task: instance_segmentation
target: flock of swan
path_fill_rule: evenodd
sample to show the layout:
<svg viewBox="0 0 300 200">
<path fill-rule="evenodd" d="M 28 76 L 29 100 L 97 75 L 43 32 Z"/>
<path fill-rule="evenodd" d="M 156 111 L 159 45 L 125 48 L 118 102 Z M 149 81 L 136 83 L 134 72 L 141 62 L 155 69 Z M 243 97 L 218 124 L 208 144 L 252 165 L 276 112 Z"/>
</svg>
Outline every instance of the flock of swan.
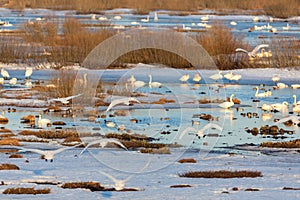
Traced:
<svg viewBox="0 0 300 200">
<path fill-rule="evenodd" d="M 16 79 L 18 78 L 12 77 L 14 78 L 10 78 L 10 75 L 8 71 L 3 68 L 1 70 L 1 75 L 2 77 L 0 79 L 0 84 L 4 85 L 3 84 L 5 83 L 5 79 L 6 81 L 7 79 L 10 86 L 14 86 L 16 85 L 18 80 Z M 26 67 L 25 70 L 25 84 L 23 84 L 27 87 L 32 87 L 32 84 L 30 80 L 30 76 L 32 75 L 33 71 L 33 69 L 29 67 Z"/>
</svg>

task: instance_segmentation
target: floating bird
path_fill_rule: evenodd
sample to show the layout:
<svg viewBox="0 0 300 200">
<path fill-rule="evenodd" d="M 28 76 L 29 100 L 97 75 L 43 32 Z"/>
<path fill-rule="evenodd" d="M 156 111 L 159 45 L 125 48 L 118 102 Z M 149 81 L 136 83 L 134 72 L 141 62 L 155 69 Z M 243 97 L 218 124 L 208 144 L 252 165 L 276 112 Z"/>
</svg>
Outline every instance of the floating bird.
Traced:
<svg viewBox="0 0 300 200">
<path fill-rule="evenodd" d="M 229 23 L 233 26 L 236 26 L 238 24 L 234 21 L 232 21 Z"/>
<path fill-rule="evenodd" d="M 283 101 L 285 102 L 272 104 L 271 105 L 275 110 L 282 111 L 287 110 L 289 104 L 287 103 L 289 102 Z"/>
<path fill-rule="evenodd" d="M 143 81 L 133 81 L 135 82 L 131 83 L 131 86 L 135 88 L 138 88 L 143 87 L 147 84 Z"/>
<path fill-rule="evenodd" d="M 3 67 L 1 70 L 1 74 L 4 79 L 7 80 L 9 80 L 7 79 L 11 77 L 10 76 L 8 72 L 9 71 L 6 71 Z"/>
<path fill-rule="evenodd" d="M 210 78 L 216 81 L 223 78 L 222 71 L 220 71 L 216 74 L 214 74 L 209 77 Z"/>
<path fill-rule="evenodd" d="M 162 86 L 163 85 L 159 82 L 152 82 L 152 75 L 148 75 L 149 77 L 149 86 L 150 88 L 154 87 L 158 88 Z"/>
<path fill-rule="evenodd" d="M 182 24 L 183 28 L 183 30 L 191 30 L 191 27 L 186 27 L 185 24 Z"/>
<path fill-rule="evenodd" d="M 57 98 L 51 99 L 47 102 L 61 102 L 63 104 L 69 104 L 69 101 L 74 98 L 81 96 L 83 94 L 78 94 L 76 95 L 70 96 L 62 98 Z"/>
<path fill-rule="evenodd" d="M 4 84 L 4 78 L 1 77 L 0 80 L 0 84 Z"/>
<path fill-rule="evenodd" d="M 271 105 L 267 104 L 263 104 L 261 109 L 265 111 L 269 111 L 268 112 L 273 110 L 274 109 Z"/>
<path fill-rule="evenodd" d="M 279 89 L 288 88 L 288 85 L 284 83 L 277 83 L 277 86 Z"/>
<path fill-rule="evenodd" d="M 21 150 L 21 152 L 24 151 L 26 152 L 27 151 L 33 152 L 38 154 L 43 155 L 46 162 L 49 160 L 51 162 L 53 162 L 54 156 L 54 155 L 62 152 L 66 150 L 72 149 L 81 145 L 82 145 L 81 143 L 79 144 L 74 146 L 62 148 L 55 150 L 48 150 L 32 149 L 20 147 L 15 146 L 17 147 L 13 147 Z"/>
<path fill-rule="evenodd" d="M 32 83 L 28 78 L 25 83 L 25 86 L 30 88 L 31 86 L 32 88 Z"/>
<path fill-rule="evenodd" d="M 150 16 L 148 15 L 146 19 L 141 19 L 141 22 L 149 22 Z"/>
<path fill-rule="evenodd" d="M 41 114 L 39 114 L 38 124 L 38 128 L 44 128 L 49 126 L 50 124 L 51 126 L 51 120 L 44 118 L 41 117 Z"/>
<path fill-rule="evenodd" d="M 254 22 L 258 22 L 259 20 L 259 19 L 256 15 L 253 19 Z"/>
<path fill-rule="evenodd" d="M 208 21 L 209 19 L 209 15 L 208 15 L 201 17 L 201 21 Z"/>
<path fill-rule="evenodd" d="M 298 113 L 298 117 L 299 116 L 300 110 L 300 104 L 298 104 L 293 107 L 293 112 Z"/>
<path fill-rule="evenodd" d="M 234 74 L 231 78 L 231 80 L 235 81 L 239 81 L 237 80 L 241 79 L 242 75 L 238 74 Z"/>
<path fill-rule="evenodd" d="M 266 121 L 272 119 L 273 115 L 274 114 L 268 113 L 262 113 L 261 117 L 263 121 Z"/>
<path fill-rule="evenodd" d="M 193 81 L 196 83 L 199 83 L 201 79 L 201 77 L 199 73 L 195 73 L 193 77 Z"/>
<path fill-rule="evenodd" d="M 287 22 L 287 25 L 281 28 L 284 30 L 288 31 L 290 28 L 290 26 Z"/>
<path fill-rule="evenodd" d="M 92 14 L 91 17 L 92 20 L 95 20 L 96 18 L 96 14 Z"/>
<path fill-rule="evenodd" d="M 158 15 L 156 11 L 154 14 L 154 21 L 157 22 L 158 20 Z"/>
<path fill-rule="evenodd" d="M 100 17 L 97 19 L 100 21 L 104 21 L 108 20 L 108 18 L 104 16 Z"/>
<path fill-rule="evenodd" d="M 123 19 L 122 18 L 121 16 L 114 16 L 114 19 L 119 20 Z"/>
<path fill-rule="evenodd" d="M 133 97 L 125 97 L 127 98 L 117 99 L 112 101 L 108 107 L 106 111 L 107 112 L 113 107 L 119 104 L 131 105 L 129 104 L 132 102 L 142 103 L 135 98 Z"/>
<path fill-rule="evenodd" d="M 105 119 L 105 125 L 110 128 L 113 128 L 117 125 L 115 123 L 111 121 L 106 121 Z"/>
<path fill-rule="evenodd" d="M 267 44 L 261 44 L 259 45 L 258 45 L 250 52 L 241 48 L 238 48 L 234 51 L 238 52 L 242 52 L 247 53 L 247 54 L 249 57 L 250 58 L 257 58 L 257 57 L 256 55 L 261 48 L 267 48 L 270 46 Z"/>
<path fill-rule="evenodd" d="M 224 77 L 225 78 L 228 80 L 232 80 L 230 79 L 232 78 L 234 74 L 231 72 L 233 71 L 230 72 L 225 74 Z"/>
<path fill-rule="evenodd" d="M 231 94 L 230 99 L 230 101 L 228 102 L 224 102 L 218 105 L 220 107 L 227 109 L 233 106 L 234 105 L 233 98 L 234 94 Z"/>
<path fill-rule="evenodd" d="M 17 81 L 17 78 L 13 78 L 9 80 L 9 84 L 13 86 L 16 85 Z"/>
<path fill-rule="evenodd" d="M 25 72 L 25 78 L 28 79 L 29 79 L 33 72 L 33 69 L 28 67 L 26 67 Z"/>
<path fill-rule="evenodd" d="M 297 98 L 296 95 L 294 95 L 292 96 L 294 100 L 293 105 L 293 106 L 300 105 L 300 101 L 297 102 Z"/>
<path fill-rule="evenodd" d="M 182 76 L 179 80 L 182 82 L 187 82 L 190 77 L 189 74 L 186 74 Z"/>
<path fill-rule="evenodd" d="M 294 89 L 299 89 L 300 88 L 300 84 L 291 84 L 291 88 Z"/>
<path fill-rule="evenodd" d="M 255 97 L 265 97 L 269 95 L 265 92 L 261 93 L 258 93 L 259 89 L 258 85 L 257 87 L 256 85 L 256 90 Z"/>
<path fill-rule="evenodd" d="M 98 144 L 99 144 L 100 147 L 103 148 L 109 143 L 113 143 L 118 145 L 123 148 L 123 149 L 128 150 L 120 141 L 112 138 L 102 138 L 102 139 L 90 142 L 79 154 L 78 156 L 80 156 L 85 150 L 86 152 L 86 149 L 93 145 Z"/>
<path fill-rule="evenodd" d="M 278 75 L 273 75 L 272 77 L 272 81 L 276 83 L 280 80 L 280 76 Z"/>
</svg>

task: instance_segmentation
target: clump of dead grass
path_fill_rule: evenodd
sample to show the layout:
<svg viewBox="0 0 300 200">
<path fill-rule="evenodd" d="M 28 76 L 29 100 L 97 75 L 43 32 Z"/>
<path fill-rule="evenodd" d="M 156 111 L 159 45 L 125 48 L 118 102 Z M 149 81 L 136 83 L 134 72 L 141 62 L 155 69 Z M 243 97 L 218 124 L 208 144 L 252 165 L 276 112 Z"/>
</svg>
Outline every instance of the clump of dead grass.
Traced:
<svg viewBox="0 0 300 200">
<path fill-rule="evenodd" d="M 184 158 L 186 159 L 181 159 L 177 161 L 180 163 L 196 163 L 197 161 L 195 159 L 191 158 Z"/>
<path fill-rule="evenodd" d="M 78 137 L 78 133 L 76 131 L 66 130 L 47 131 L 43 130 L 36 131 L 28 130 L 24 130 L 19 133 L 19 135 L 33 135 L 40 138 L 47 139 L 61 139 L 71 137 Z"/>
<path fill-rule="evenodd" d="M 171 154 L 170 149 L 167 147 L 162 147 L 157 149 L 149 148 L 143 148 L 139 151 L 142 153 L 158 154 Z"/>
<path fill-rule="evenodd" d="M 42 194 L 49 194 L 51 192 L 50 188 L 41 189 L 27 188 L 7 188 L 4 192 L 3 190 L 3 194 L 35 194 L 33 195 Z"/>
<path fill-rule="evenodd" d="M 248 171 L 244 170 L 240 171 L 233 171 L 222 170 L 218 171 L 200 171 L 188 172 L 180 174 L 179 175 L 180 177 L 195 178 L 251 178 L 262 177 L 262 176 L 261 172 L 257 171 Z"/>
<path fill-rule="evenodd" d="M 185 184 L 181 184 L 177 185 L 173 185 L 169 187 L 171 188 L 180 188 L 193 187 L 191 185 Z"/>
<path fill-rule="evenodd" d="M 8 157 L 11 158 L 23 158 L 23 155 L 19 154 L 12 154 Z"/>
<path fill-rule="evenodd" d="M 65 189 L 72 189 L 81 188 L 88 189 L 92 191 L 103 191 L 105 188 L 98 182 L 67 182 L 69 183 L 64 183 L 61 187 Z"/>
<path fill-rule="evenodd" d="M 18 170 L 21 169 L 17 166 L 13 164 L 5 163 L 0 165 L 0 170 Z"/>
</svg>

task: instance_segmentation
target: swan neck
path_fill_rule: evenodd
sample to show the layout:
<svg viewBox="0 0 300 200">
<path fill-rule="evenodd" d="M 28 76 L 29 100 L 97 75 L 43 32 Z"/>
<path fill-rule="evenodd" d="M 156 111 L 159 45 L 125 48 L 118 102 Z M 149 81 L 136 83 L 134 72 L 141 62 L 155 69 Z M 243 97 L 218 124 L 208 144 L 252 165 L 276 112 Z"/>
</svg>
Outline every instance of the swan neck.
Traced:
<svg viewBox="0 0 300 200">
<path fill-rule="evenodd" d="M 152 82 L 152 77 L 153 76 L 149 75 L 149 84 L 153 83 Z"/>
</svg>

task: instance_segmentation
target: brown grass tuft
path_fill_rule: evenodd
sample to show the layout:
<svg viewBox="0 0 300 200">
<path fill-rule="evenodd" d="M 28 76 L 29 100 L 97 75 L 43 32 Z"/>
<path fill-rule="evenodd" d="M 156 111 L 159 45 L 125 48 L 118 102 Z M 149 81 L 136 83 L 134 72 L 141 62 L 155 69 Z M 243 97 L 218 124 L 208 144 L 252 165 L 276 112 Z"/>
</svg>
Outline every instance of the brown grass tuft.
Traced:
<svg viewBox="0 0 300 200">
<path fill-rule="evenodd" d="M 157 149 L 149 148 L 144 148 L 140 150 L 141 153 L 145 153 L 156 154 L 171 154 L 170 149 L 167 147 L 162 147 Z"/>
<path fill-rule="evenodd" d="M 11 158 L 23 158 L 23 155 L 19 154 L 12 154 L 8 157 Z"/>
<path fill-rule="evenodd" d="M 300 188 L 287 187 L 283 187 L 283 190 L 300 190 Z"/>
<path fill-rule="evenodd" d="M 68 183 L 64 183 L 61 187 L 65 189 L 74 189 L 79 188 L 90 189 L 92 191 L 103 191 L 105 188 L 101 186 L 101 184 L 97 182 L 70 182 Z"/>
<path fill-rule="evenodd" d="M 188 172 L 181 174 L 179 174 L 180 177 L 195 178 L 242 178 L 246 177 L 249 178 L 262 177 L 262 176 L 261 172 L 255 171 L 245 171 L 247 170 L 239 171 L 233 171 L 222 170 L 218 171 L 202 171 Z"/>
<path fill-rule="evenodd" d="M 180 163 L 196 163 L 197 161 L 195 159 L 191 158 L 187 158 L 185 159 L 181 159 L 177 161 Z"/>
<path fill-rule="evenodd" d="M 19 167 L 13 164 L 3 163 L 5 164 L 1 164 L 0 166 L 0 170 L 19 170 Z"/>
<path fill-rule="evenodd" d="M 161 98 L 157 101 L 151 102 L 151 104 L 162 104 L 171 103 L 175 103 L 175 100 L 169 100 L 165 98 Z"/>
<path fill-rule="evenodd" d="M 40 138 L 49 139 L 61 139 L 69 137 L 78 137 L 78 133 L 75 131 L 68 130 L 50 131 L 46 131 L 42 130 L 38 131 L 24 130 L 19 133 L 19 135 L 32 135 L 36 136 Z"/>
<path fill-rule="evenodd" d="M 50 189 L 50 188 L 41 189 L 27 188 L 10 188 L 6 189 L 3 193 L 4 194 L 35 194 L 33 195 L 40 194 L 49 194 L 51 190 Z"/>
</svg>

